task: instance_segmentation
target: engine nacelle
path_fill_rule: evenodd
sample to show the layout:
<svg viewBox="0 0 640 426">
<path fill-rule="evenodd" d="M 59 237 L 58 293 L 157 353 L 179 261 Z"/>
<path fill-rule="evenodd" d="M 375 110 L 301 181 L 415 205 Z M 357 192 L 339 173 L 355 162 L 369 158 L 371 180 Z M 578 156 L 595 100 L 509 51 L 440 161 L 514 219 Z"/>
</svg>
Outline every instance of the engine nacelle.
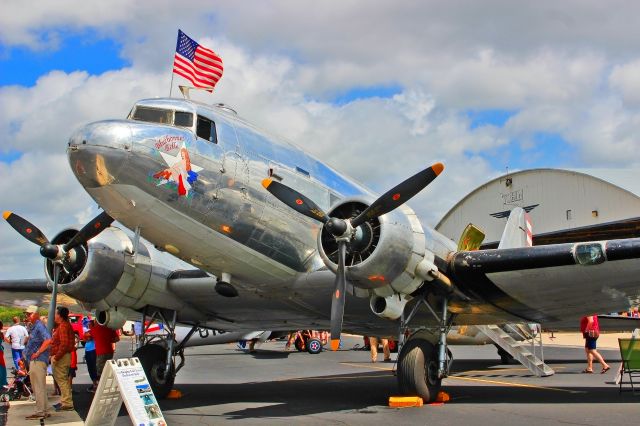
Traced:
<svg viewBox="0 0 640 426">
<path fill-rule="evenodd" d="M 354 240 L 350 242 L 346 259 L 346 271 L 349 282 L 359 288 L 372 290 L 377 296 L 388 297 L 397 293 L 410 294 L 420 287 L 424 280 L 415 274 L 417 264 L 430 255 L 433 262 L 433 255 L 425 249 L 425 234 L 416 214 L 405 204 L 392 211 L 378 218 L 371 219 L 358 228 Z M 337 268 L 337 244 L 334 237 L 324 228 L 318 237 L 320 255 L 327 267 L 335 272 Z M 367 207 L 368 203 L 361 198 L 350 198 L 343 201 L 328 214 L 333 217 L 353 218 Z"/>
<path fill-rule="evenodd" d="M 387 297 L 381 297 L 377 295 L 373 295 L 370 300 L 370 307 L 375 314 L 383 318 L 394 320 L 400 318 L 404 310 L 406 303 L 410 300 L 404 295 L 395 295 Z"/>
<path fill-rule="evenodd" d="M 152 258 L 151 253 L 154 249 L 147 247 L 142 241 L 138 244 L 137 253 L 134 253 L 132 239 L 119 228 L 111 226 L 77 249 L 83 252 L 82 262 L 78 262 L 72 270 L 65 269 L 59 274 L 59 290 L 78 300 L 87 310 L 108 311 L 113 308 L 137 310 L 149 305 L 180 311 L 186 308 L 185 304 L 179 297 L 167 297 L 172 293 L 168 288 L 167 278 L 173 271 Z M 66 229 L 60 233 L 51 242 L 55 244 L 62 244 L 68 242 L 78 230 Z M 53 264 L 49 261 L 45 261 L 45 272 L 49 281 L 53 283 Z"/>
</svg>

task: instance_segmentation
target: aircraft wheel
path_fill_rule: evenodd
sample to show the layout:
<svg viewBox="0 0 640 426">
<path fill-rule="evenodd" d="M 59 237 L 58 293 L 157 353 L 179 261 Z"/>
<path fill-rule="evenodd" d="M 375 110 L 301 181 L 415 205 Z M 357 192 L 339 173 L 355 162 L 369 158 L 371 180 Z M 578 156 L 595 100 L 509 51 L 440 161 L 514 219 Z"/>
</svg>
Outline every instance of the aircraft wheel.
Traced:
<svg viewBox="0 0 640 426">
<path fill-rule="evenodd" d="M 164 374 L 166 363 L 167 350 L 162 346 L 155 344 L 147 344 L 138 349 L 133 355 L 133 357 L 138 357 L 142 365 L 155 396 L 160 399 L 166 397 L 173 387 L 175 376 L 175 367 L 172 362 L 171 367 L 167 376 Z"/>
<path fill-rule="evenodd" d="M 312 338 L 307 341 L 307 349 L 310 354 L 317 354 L 321 352 L 323 347 L 322 348 L 322 344 L 320 340 L 316 338 Z"/>
<path fill-rule="evenodd" d="M 305 348 L 305 343 L 303 339 L 298 337 L 298 338 L 295 339 L 294 345 L 296 349 L 300 352 L 301 352 L 305 351 L 306 347 Z"/>
<path fill-rule="evenodd" d="M 438 357 L 436 347 L 428 341 L 416 338 L 408 341 L 403 347 L 399 356 L 397 377 L 400 393 L 406 395 L 420 396 L 426 402 L 432 402 L 436 398 L 441 386 L 441 380 L 438 376 Z"/>
</svg>

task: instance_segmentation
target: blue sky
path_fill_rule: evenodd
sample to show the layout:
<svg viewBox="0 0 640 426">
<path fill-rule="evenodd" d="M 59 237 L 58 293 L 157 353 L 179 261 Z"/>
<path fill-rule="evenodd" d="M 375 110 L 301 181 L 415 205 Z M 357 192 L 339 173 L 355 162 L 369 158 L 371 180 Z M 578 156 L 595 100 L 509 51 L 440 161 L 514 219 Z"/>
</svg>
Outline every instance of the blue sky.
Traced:
<svg viewBox="0 0 640 426">
<path fill-rule="evenodd" d="M 130 64 L 123 60 L 120 53 L 121 47 L 118 42 L 112 39 L 98 37 L 94 32 L 77 33 L 69 32 L 63 32 L 59 48 L 36 51 L 24 46 L 1 46 L 0 67 L 3 71 L 0 75 L 0 86 L 8 85 L 33 86 L 39 77 L 53 70 L 59 70 L 69 73 L 75 71 L 85 71 L 93 75 L 100 74 L 106 71 L 120 69 Z"/>
</svg>

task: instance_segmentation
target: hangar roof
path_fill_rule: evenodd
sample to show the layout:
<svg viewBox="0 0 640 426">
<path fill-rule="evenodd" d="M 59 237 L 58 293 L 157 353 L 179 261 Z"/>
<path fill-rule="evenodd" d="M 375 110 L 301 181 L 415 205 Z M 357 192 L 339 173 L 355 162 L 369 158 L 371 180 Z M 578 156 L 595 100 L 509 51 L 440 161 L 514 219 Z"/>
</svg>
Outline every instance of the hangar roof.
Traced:
<svg viewBox="0 0 640 426">
<path fill-rule="evenodd" d="M 533 224 L 534 244 L 546 244 L 560 242 L 640 236 L 640 172 L 635 169 L 531 169 L 506 174 L 489 181 L 472 191 L 447 212 L 436 226 L 437 230 L 456 242 L 468 223 L 473 223 L 486 233 L 485 243 L 489 248 L 497 245 L 510 210 L 517 205 L 529 212 Z"/>
</svg>

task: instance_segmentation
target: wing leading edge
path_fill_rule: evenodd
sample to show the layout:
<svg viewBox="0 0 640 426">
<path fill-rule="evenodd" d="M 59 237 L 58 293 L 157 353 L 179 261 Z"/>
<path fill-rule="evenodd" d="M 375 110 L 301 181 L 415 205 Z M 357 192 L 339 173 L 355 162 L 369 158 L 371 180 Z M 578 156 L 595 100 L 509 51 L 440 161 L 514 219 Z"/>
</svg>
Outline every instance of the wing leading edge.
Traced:
<svg viewBox="0 0 640 426">
<path fill-rule="evenodd" d="M 640 238 L 503 249 L 457 252 L 450 260 L 448 274 L 462 292 L 476 299 L 487 302 L 512 315 L 530 321 L 543 322 L 557 322 L 595 313 L 604 313 L 622 310 L 640 302 Z"/>
</svg>

